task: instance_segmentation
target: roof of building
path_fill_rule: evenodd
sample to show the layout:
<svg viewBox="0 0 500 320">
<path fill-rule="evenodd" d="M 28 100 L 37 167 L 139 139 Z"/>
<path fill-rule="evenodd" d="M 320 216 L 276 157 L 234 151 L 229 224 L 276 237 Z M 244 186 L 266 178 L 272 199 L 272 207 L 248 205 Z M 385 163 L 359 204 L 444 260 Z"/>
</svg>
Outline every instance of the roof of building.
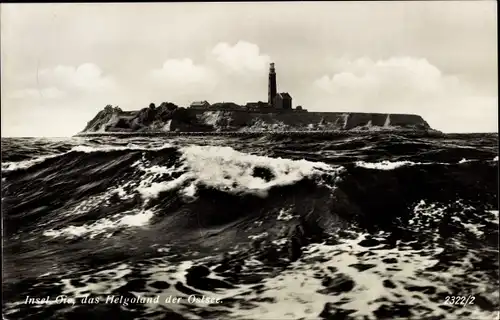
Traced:
<svg viewBox="0 0 500 320">
<path fill-rule="evenodd" d="M 259 101 L 250 101 L 252 102 L 248 102 L 247 101 L 246 106 L 252 106 L 267 105 L 267 102 Z"/>
<path fill-rule="evenodd" d="M 279 93 L 280 96 L 285 99 L 292 99 L 292 98 L 289 93 L 285 92 L 281 93 Z"/>
<path fill-rule="evenodd" d="M 198 105 L 202 106 L 203 105 L 208 105 L 206 104 L 210 105 L 206 100 L 204 101 L 195 101 L 191 103 L 191 106 L 196 105 L 194 106 Z"/>
</svg>

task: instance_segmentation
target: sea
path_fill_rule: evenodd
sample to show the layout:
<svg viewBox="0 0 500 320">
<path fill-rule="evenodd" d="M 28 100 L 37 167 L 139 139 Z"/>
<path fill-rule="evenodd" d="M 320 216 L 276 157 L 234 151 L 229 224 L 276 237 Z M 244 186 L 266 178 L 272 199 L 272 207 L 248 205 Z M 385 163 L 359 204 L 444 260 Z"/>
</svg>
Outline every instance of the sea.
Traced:
<svg viewBox="0 0 500 320">
<path fill-rule="evenodd" d="M 199 136 L 28 138 L 2 138 L 3 294 L 3 319 L 402 319 L 499 319 L 498 134 L 445 134 L 438 136 L 384 132 L 361 132 L 323 135 Z"/>
</svg>

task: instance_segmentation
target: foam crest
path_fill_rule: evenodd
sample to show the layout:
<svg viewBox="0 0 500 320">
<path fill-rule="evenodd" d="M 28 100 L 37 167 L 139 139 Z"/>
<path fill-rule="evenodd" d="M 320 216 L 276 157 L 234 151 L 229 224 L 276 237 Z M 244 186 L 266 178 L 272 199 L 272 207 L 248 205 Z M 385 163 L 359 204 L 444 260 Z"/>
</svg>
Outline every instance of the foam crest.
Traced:
<svg viewBox="0 0 500 320">
<path fill-rule="evenodd" d="M 60 229 L 50 229 L 43 232 L 44 236 L 56 238 L 62 237 L 67 238 L 74 238 L 87 237 L 91 239 L 108 232 L 107 237 L 110 237 L 115 230 L 128 227 L 140 227 L 148 224 L 150 219 L 155 215 L 150 209 L 137 212 L 131 212 L 122 216 L 116 215 L 110 218 L 102 218 L 92 223 L 79 226 L 70 225 L 67 227 Z"/>
<path fill-rule="evenodd" d="M 183 154 L 182 159 L 189 168 L 189 172 L 194 175 L 197 181 L 214 188 L 221 190 L 230 190 L 234 192 L 244 192 L 248 191 L 253 192 L 266 191 L 275 186 L 280 186 L 289 185 L 308 177 L 327 172 L 332 173 L 336 172 L 336 169 L 324 163 L 318 162 L 312 162 L 304 160 L 293 160 L 254 155 L 239 152 L 229 147 L 197 146 L 191 146 L 181 149 Z M 255 168 L 267 168 L 272 175 L 267 181 L 262 178 L 255 176 Z"/>
<path fill-rule="evenodd" d="M 81 145 L 72 148 L 69 152 L 82 152 L 86 153 L 99 152 L 124 151 L 127 150 L 150 151 L 148 150 L 155 151 L 173 147 L 173 145 L 169 143 L 166 143 L 158 147 L 147 147 L 141 146 L 131 143 L 127 144 L 129 145 L 123 146 L 107 146 L 97 147 Z"/>
<path fill-rule="evenodd" d="M 154 166 L 148 168 L 141 164 L 137 167 L 145 173 L 139 185 L 136 189 L 141 195 L 143 199 L 147 199 L 156 198 L 162 192 L 177 189 L 179 188 L 191 178 L 191 175 L 187 173 L 181 173 L 179 177 L 175 179 L 169 181 L 157 182 L 152 182 L 155 178 L 161 175 L 172 175 L 176 173 L 184 171 L 185 167 L 183 166 L 177 168 L 175 167 L 168 167 Z"/>
<path fill-rule="evenodd" d="M 355 166 L 362 167 L 367 169 L 386 170 L 394 170 L 394 169 L 406 166 L 412 166 L 421 164 L 423 163 L 418 163 L 410 161 L 397 161 L 393 162 L 389 161 L 384 161 L 372 163 L 363 161 L 357 161 Z"/>
<path fill-rule="evenodd" d="M 297 215 L 295 215 L 291 212 L 294 212 L 290 209 L 281 209 L 278 215 L 277 220 L 288 221 L 293 219 L 297 217 L 299 216 Z"/>
<path fill-rule="evenodd" d="M 2 165 L 2 171 L 6 172 L 20 170 L 26 169 L 43 162 L 48 159 L 57 157 L 61 155 L 62 154 L 55 154 L 53 155 L 48 155 L 42 156 L 27 160 L 24 160 L 16 162 L 3 162 Z"/>
<path fill-rule="evenodd" d="M 499 211 L 497 210 L 488 210 L 490 211 L 486 211 L 490 214 L 490 217 L 486 218 L 486 222 L 487 221 L 498 225 L 499 223 Z"/>
<path fill-rule="evenodd" d="M 260 196 L 267 196 L 267 191 L 273 187 L 290 185 L 306 178 L 325 173 L 335 175 L 341 171 L 342 167 L 335 168 L 322 162 L 312 162 L 304 160 L 294 160 L 254 155 L 243 153 L 228 147 L 191 145 L 180 149 L 182 166 L 167 168 L 152 167 L 141 169 L 148 173 L 138 190 L 144 198 L 157 197 L 160 192 L 181 188 L 180 193 L 186 196 L 192 196 L 196 194 L 197 186 L 202 185 L 226 192 L 254 194 Z M 168 174 L 172 175 L 175 173 L 181 174 L 176 178 L 165 182 L 150 182 L 155 174 Z M 259 177 L 255 171 L 260 169 L 264 171 L 269 175 L 266 179 Z"/>
<path fill-rule="evenodd" d="M 356 166 L 368 169 L 383 170 L 393 170 L 402 167 L 408 166 L 427 165 L 439 164 L 442 165 L 452 165 L 457 163 L 460 164 L 468 163 L 476 161 L 482 161 L 478 159 L 469 159 L 463 158 L 459 161 L 454 163 L 434 162 L 424 162 L 402 161 L 388 161 L 386 160 L 378 162 L 374 162 L 356 161 L 355 164 Z M 494 161 L 498 161 L 498 156 L 492 160 Z"/>
</svg>

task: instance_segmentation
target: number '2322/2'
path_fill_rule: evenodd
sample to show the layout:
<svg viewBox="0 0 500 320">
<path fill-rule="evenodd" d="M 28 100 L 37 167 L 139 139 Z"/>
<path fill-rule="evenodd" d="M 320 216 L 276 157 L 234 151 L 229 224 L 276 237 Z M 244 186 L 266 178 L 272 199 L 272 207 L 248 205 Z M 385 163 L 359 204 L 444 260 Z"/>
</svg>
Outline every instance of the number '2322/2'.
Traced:
<svg viewBox="0 0 500 320">
<path fill-rule="evenodd" d="M 444 303 L 444 304 L 457 305 L 470 305 L 474 304 L 475 297 L 470 295 L 468 296 L 446 296 Z"/>
</svg>

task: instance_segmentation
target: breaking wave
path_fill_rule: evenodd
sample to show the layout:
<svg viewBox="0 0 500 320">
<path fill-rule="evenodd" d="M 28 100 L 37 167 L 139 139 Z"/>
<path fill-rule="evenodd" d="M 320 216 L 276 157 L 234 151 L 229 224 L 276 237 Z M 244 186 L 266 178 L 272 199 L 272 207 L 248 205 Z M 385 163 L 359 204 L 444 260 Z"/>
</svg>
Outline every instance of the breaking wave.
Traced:
<svg viewBox="0 0 500 320">
<path fill-rule="evenodd" d="M 135 318 L 154 318 L 162 316 L 211 319 L 247 319 L 259 315 L 260 319 L 335 318 L 489 318 L 498 310 L 498 189 L 498 156 L 493 146 L 453 139 L 441 141 L 399 137 L 368 137 L 340 137 L 325 142 L 308 136 L 301 140 L 267 137 L 250 141 L 244 139 L 220 140 L 133 140 L 53 142 L 40 153 L 11 148 L 2 165 L 2 201 L 4 218 L 5 288 L 6 314 L 14 318 L 27 318 L 27 312 L 40 312 L 48 319 L 52 313 L 68 318 L 79 315 L 106 317 L 112 313 Z M 26 296 L 56 296 L 60 294 L 75 298 L 86 296 L 101 297 L 111 294 L 134 298 L 157 294 L 166 297 L 210 296 L 223 300 L 223 304 L 189 303 L 128 304 L 125 308 L 111 304 L 68 306 L 62 305 L 26 306 L 19 302 Z M 445 296 L 466 294 L 475 295 L 477 304 L 464 308 L 442 307 Z M 387 149 L 395 155 L 388 159 Z"/>
</svg>

